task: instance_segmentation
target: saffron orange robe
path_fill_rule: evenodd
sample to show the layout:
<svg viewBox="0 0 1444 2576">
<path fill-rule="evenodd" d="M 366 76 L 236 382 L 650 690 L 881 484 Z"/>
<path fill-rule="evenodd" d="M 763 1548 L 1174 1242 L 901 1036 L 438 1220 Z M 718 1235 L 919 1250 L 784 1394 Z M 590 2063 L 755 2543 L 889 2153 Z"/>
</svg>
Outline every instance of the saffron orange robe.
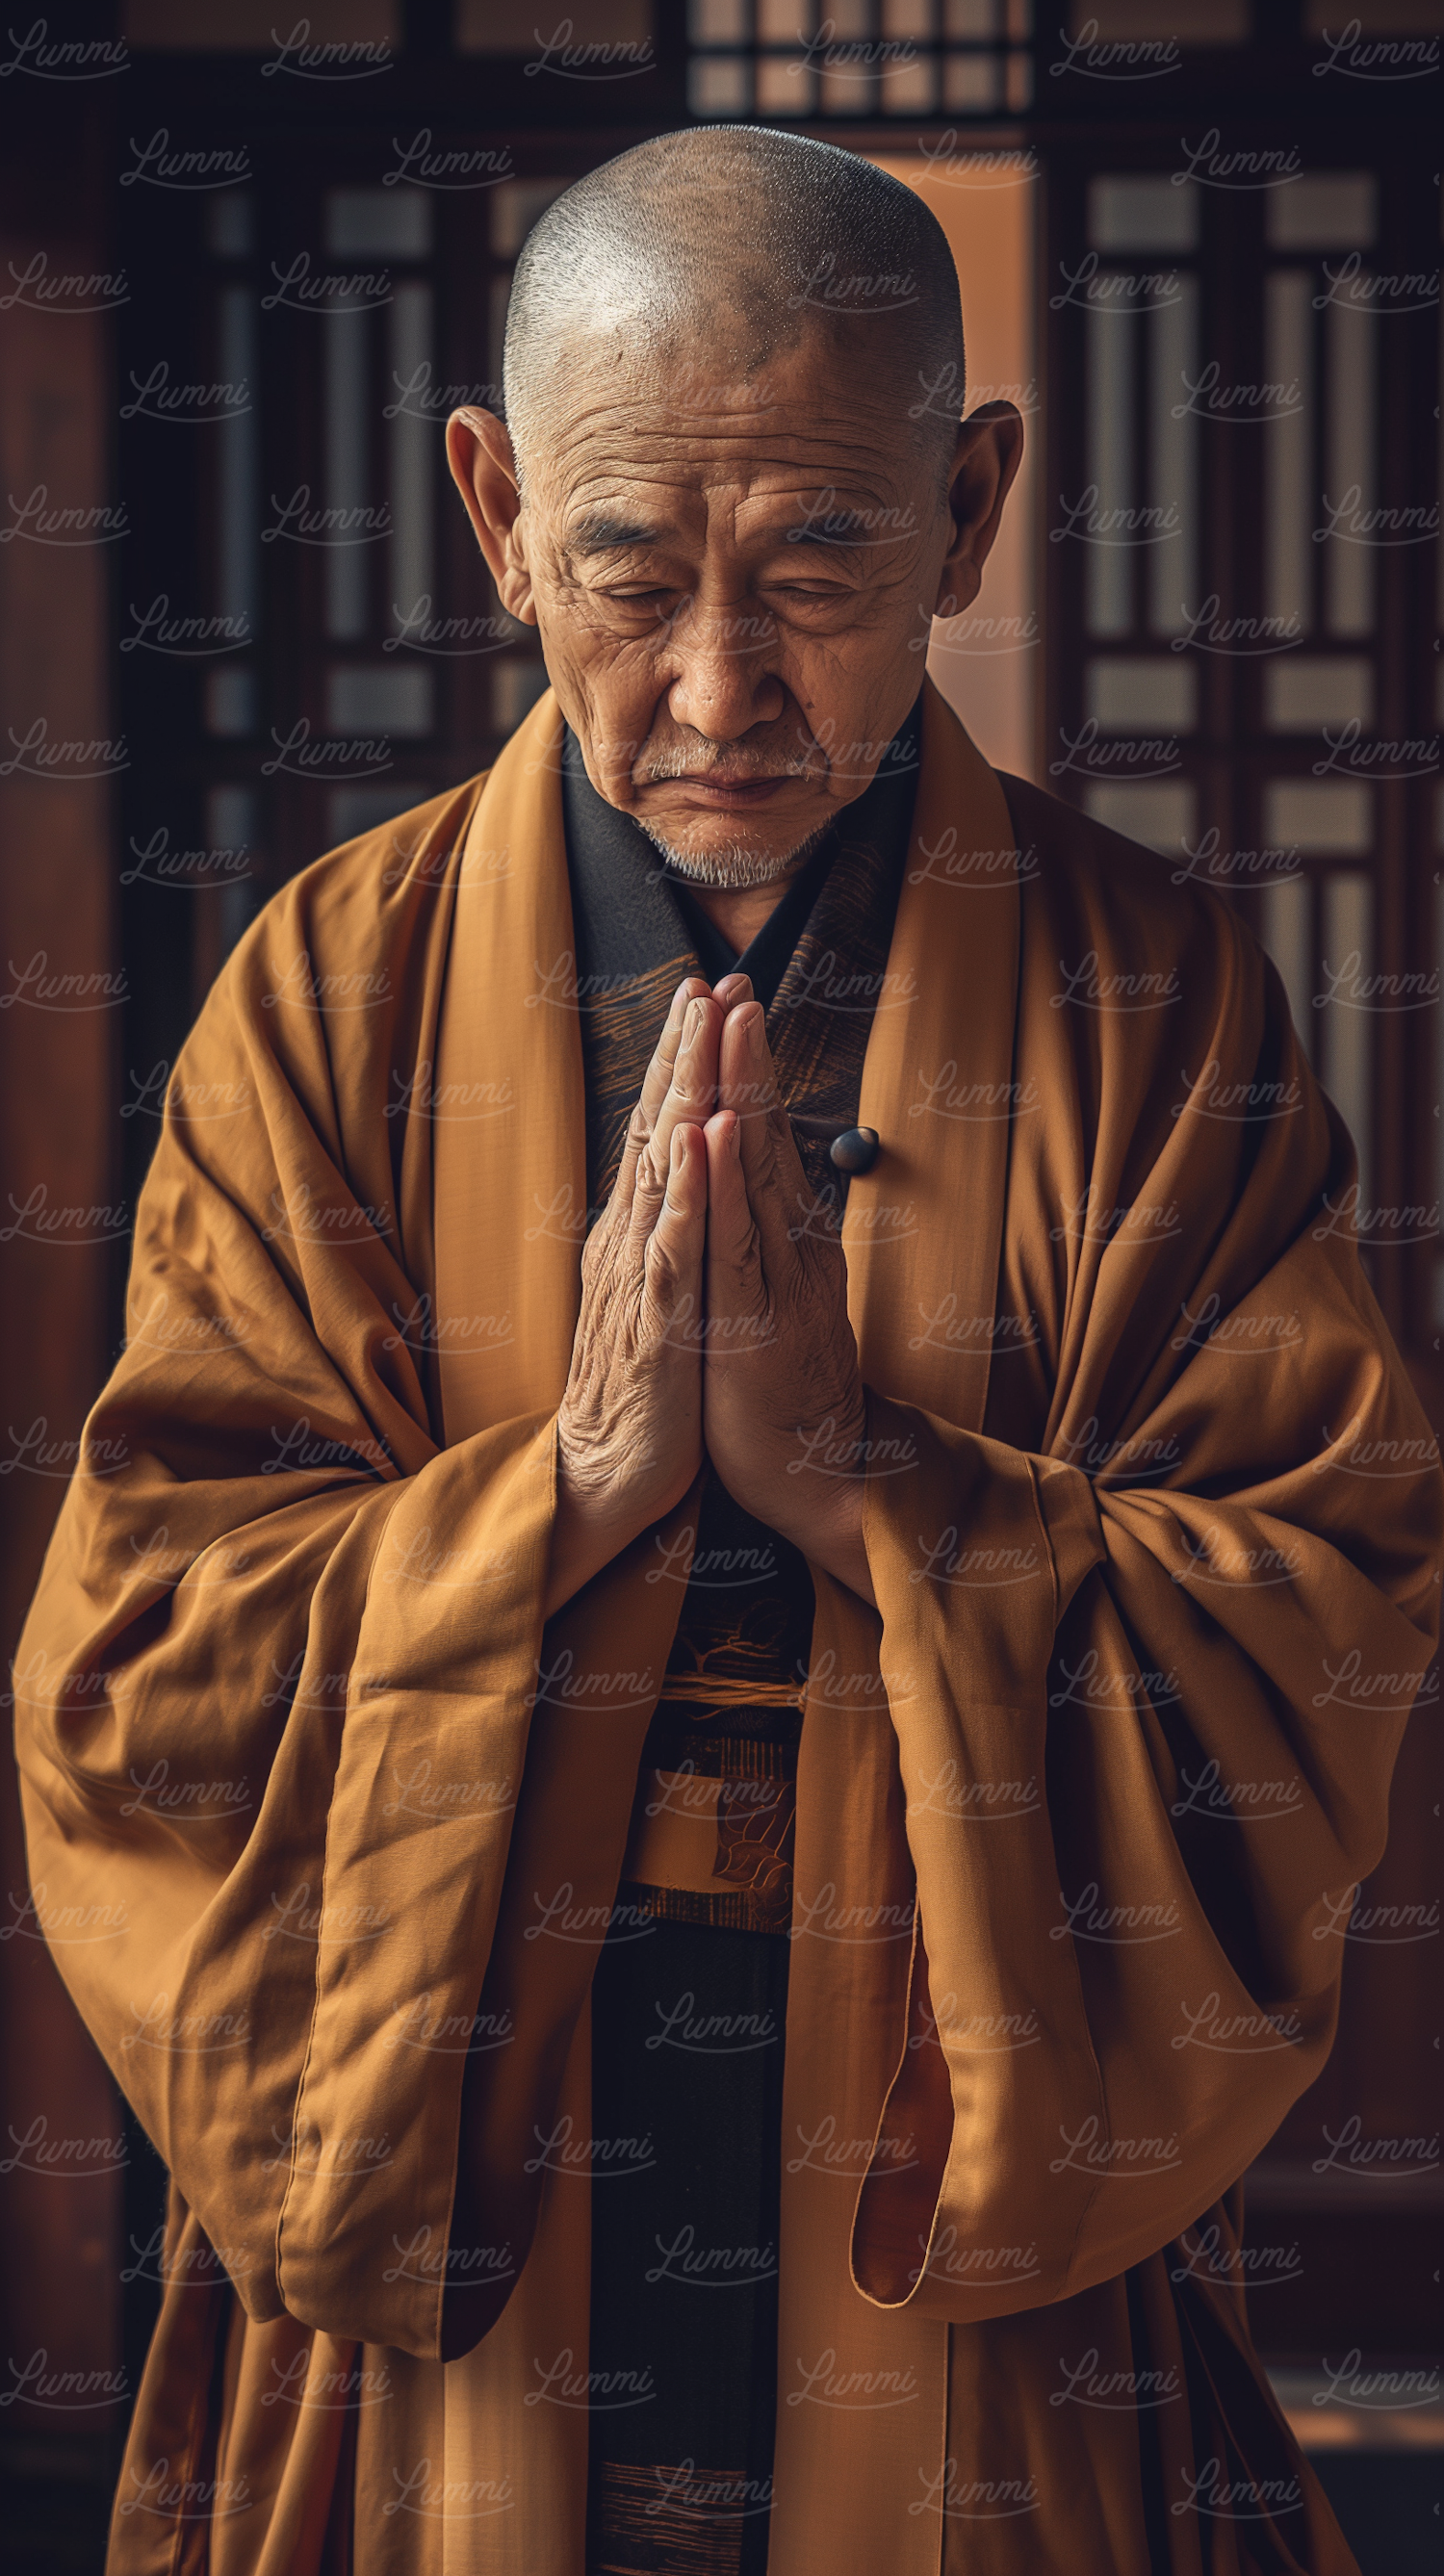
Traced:
<svg viewBox="0 0 1444 2576">
<path fill-rule="evenodd" d="M 864 1521 L 877 1613 L 820 1570 L 801 1746 L 785 2079 L 774 2576 L 1150 2576 L 1148 2486 L 1173 2575 L 1353 2564 L 1256 2371 L 1237 2290 L 1177 2253 L 1232 2187 L 1326 2058 L 1337 2014 L 1337 1946 L 1313 1935 L 1382 1851 L 1390 1764 L 1436 1630 L 1440 1475 L 1422 1418 L 1346 1235 L 1352 1146 L 1309 1075 L 1275 974 L 1228 908 L 1105 831 L 994 774 L 931 688 L 912 844 L 859 1109 L 884 1151 L 849 1193 L 844 1242 L 873 1443 Z M 648 1581 L 650 1532 L 542 1629 L 559 1405 L 574 1331 L 586 1194 L 580 1044 L 551 972 L 571 937 L 550 695 L 488 774 L 322 859 L 269 904 L 224 969 L 183 1054 L 137 1220 L 127 1349 L 94 1412 L 17 1663 L 17 1732 L 37 1911 L 102 1904 L 105 1936 L 56 1950 L 75 2000 L 173 2176 L 165 2296 L 116 2501 L 110 2568 L 233 2576 L 582 2576 L 590 2189 L 536 2154 L 561 2117 L 587 2134 L 589 1981 L 627 1847 L 639 1754 L 671 1642 L 679 1586 Z M 495 2322 L 462 2358 L 441 2359 L 448 2252 Z M 476 2222 L 452 2242 L 459 2158 Z M 486 2067 L 461 2138 L 467 2058 Z"/>
</svg>

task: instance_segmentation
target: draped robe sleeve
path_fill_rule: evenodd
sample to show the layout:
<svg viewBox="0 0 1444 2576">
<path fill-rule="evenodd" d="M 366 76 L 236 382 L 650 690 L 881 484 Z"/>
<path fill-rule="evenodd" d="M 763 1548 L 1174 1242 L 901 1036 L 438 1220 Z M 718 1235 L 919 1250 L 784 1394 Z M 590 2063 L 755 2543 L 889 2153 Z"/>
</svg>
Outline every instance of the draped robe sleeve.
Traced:
<svg viewBox="0 0 1444 2576">
<path fill-rule="evenodd" d="M 1311 1076 L 1276 973 L 1233 913 L 1209 893 L 1168 887 L 1162 864 L 1009 780 L 1020 865 L 1021 925 L 1009 1195 L 995 1300 L 970 1315 L 939 1273 L 918 1267 L 862 1324 L 873 1452 L 864 1520 L 919 1897 L 909 2022 L 853 2228 L 853 2278 L 868 2298 L 962 2323 L 1058 2300 L 1118 2274 L 1178 2234 L 1243 2172 L 1323 2065 L 1337 2023 L 1339 1951 L 1318 1929 L 1383 1852 L 1392 1759 L 1438 1631 L 1438 1451 L 1361 1271 L 1347 1219 L 1358 1177 L 1351 1140 Z M 956 1116 L 962 1034 L 943 1011 L 911 1040 L 915 1131 Z M 989 1422 L 1034 1420 L 1018 1443 L 960 1426 L 944 1354 L 983 1335 L 990 1355 Z M 866 1652 L 863 1619 L 833 1586 L 831 1614 Z M 932 1149 L 902 1147 L 902 1197 Z"/>
<path fill-rule="evenodd" d="M 554 1417 L 543 1406 L 443 1447 L 436 1396 L 429 1103 L 458 852 L 478 798 L 478 781 L 412 816 L 400 864 L 376 835 L 306 872 L 264 913 L 218 980 L 179 1062 L 138 1212 L 125 1352 L 94 1412 L 16 1665 L 17 1721 L 32 1875 L 39 1902 L 105 1886 L 109 1935 L 58 1953 L 80 2009 L 252 2317 L 292 2316 L 422 2356 L 438 2352 L 442 2269 L 420 2282 L 391 2253 L 394 2236 L 444 2247 L 449 2233 L 464 2053 L 408 2047 L 408 2017 L 470 2024 L 495 1924 L 535 1689 L 552 1503 Z"/>
</svg>

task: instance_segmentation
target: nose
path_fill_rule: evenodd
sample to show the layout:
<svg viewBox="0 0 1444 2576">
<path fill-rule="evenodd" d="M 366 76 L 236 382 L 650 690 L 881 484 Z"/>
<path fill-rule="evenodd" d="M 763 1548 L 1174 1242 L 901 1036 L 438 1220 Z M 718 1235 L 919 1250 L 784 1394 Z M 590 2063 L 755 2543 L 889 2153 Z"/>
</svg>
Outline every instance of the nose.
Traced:
<svg viewBox="0 0 1444 2576">
<path fill-rule="evenodd" d="M 674 720 L 710 741 L 726 743 L 737 740 L 759 724 L 774 723 L 783 711 L 786 696 L 781 681 L 766 666 L 766 657 L 776 648 L 775 628 L 757 607 L 746 604 L 702 603 L 694 600 L 673 626 L 673 650 L 677 668 L 667 692 L 668 709 Z"/>
</svg>

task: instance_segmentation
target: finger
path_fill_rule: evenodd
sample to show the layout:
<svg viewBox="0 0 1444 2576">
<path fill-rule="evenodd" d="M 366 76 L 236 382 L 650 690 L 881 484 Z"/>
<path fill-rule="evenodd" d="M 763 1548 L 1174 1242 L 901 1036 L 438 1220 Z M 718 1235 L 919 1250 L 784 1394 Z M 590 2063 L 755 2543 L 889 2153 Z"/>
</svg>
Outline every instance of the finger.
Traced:
<svg viewBox="0 0 1444 2576">
<path fill-rule="evenodd" d="M 668 1177 L 672 1133 L 679 1123 L 701 1125 L 715 1108 L 722 1013 L 708 991 L 687 1001 L 682 1030 L 668 1090 L 655 1119 L 652 1135 L 640 1159 L 637 1186 L 638 1203 L 644 1192 L 651 1197 L 653 1217 Z"/>
<path fill-rule="evenodd" d="M 719 1050 L 718 1106 L 734 1109 L 739 1119 L 741 1173 L 765 1263 L 769 1267 L 795 1246 L 799 1226 L 804 1223 L 813 1199 L 779 1093 L 761 1008 L 754 1002 L 730 1012 L 724 1025 Z"/>
<path fill-rule="evenodd" d="M 644 1078 L 641 1092 L 629 1126 L 613 1194 L 615 1205 L 630 1209 L 639 1157 L 652 1134 L 672 1080 L 689 1000 L 707 996 L 709 989 L 701 975 L 685 978 L 677 987 Z"/>
<path fill-rule="evenodd" d="M 765 1013 L 750 993 L 726 1012 L 719 1051 L 719 1107 L 735 1108 L 744 1128 L 766 1118 L 779 1099 L 775 1072 L 765 1032 Z"/>
<path fill-rule="evenodd" d="M 735 1327 L 742 1317 L 756 1317 L 766 1302 L 758 1238 L 741 1165 L 741 1123 L 735 1111 L 719 1110 L 707 1123 L 703 1131 L 707 1154 L 707 1203 L 705 1281 L 709 1361 L 725 1358 L 739 1346 Z"/>
<path fill-rule="evenodd" d="M 692 1000 L 708 998 L 709 989 L 703 977 L 695 974 L 684 979 L 673 996 L 667 1019 L 645 1076 L 640 1099 L 650 1125 L 654 1125 L 671 1085 L 681 1044 L 688 1003 Z"/>
<path fill-rule="evenodd" d="M 699 1125 L 681 1121 L 672 1128 L 664 1195 L 643 1250 L 646 1300 L 661 1323 L 690 1320 L 695 1328 L 700 1323 L 708 1205 L 707 1151 Z"/>
<path fill-rule="evenodd" d="M 742 973 L 732 972 L 724 976 L 713 989 L 713 994 L 726 1012 L 754 998 L 753 989 L 750 977 Z"/>
</svg>

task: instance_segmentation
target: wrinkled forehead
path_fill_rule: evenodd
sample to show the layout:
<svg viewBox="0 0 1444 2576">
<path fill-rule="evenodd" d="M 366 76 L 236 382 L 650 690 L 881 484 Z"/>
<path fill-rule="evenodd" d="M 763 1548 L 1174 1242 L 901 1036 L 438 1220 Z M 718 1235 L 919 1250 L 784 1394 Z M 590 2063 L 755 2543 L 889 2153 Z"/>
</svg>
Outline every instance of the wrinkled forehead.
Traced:
<svg viewBox="0 0 1444 2576">
<path fill-rule="evenodd" d="M 608 497 L 663 484 L 703 506 L 709 493 L 741 494 L 759 506 L 772 496 L 849 491 L 865 504 L 910 488 L 919 474 L 916 388 L 875 327 L 841 331 L 806 318 L 766 350 L 698 318 L 692 326 L 676 320 L 665 331 L 639 333 L 600 322 L 556 353 L 526 422 L 528 467 L 548 513 L 574 524 Z"/>
</svg>

